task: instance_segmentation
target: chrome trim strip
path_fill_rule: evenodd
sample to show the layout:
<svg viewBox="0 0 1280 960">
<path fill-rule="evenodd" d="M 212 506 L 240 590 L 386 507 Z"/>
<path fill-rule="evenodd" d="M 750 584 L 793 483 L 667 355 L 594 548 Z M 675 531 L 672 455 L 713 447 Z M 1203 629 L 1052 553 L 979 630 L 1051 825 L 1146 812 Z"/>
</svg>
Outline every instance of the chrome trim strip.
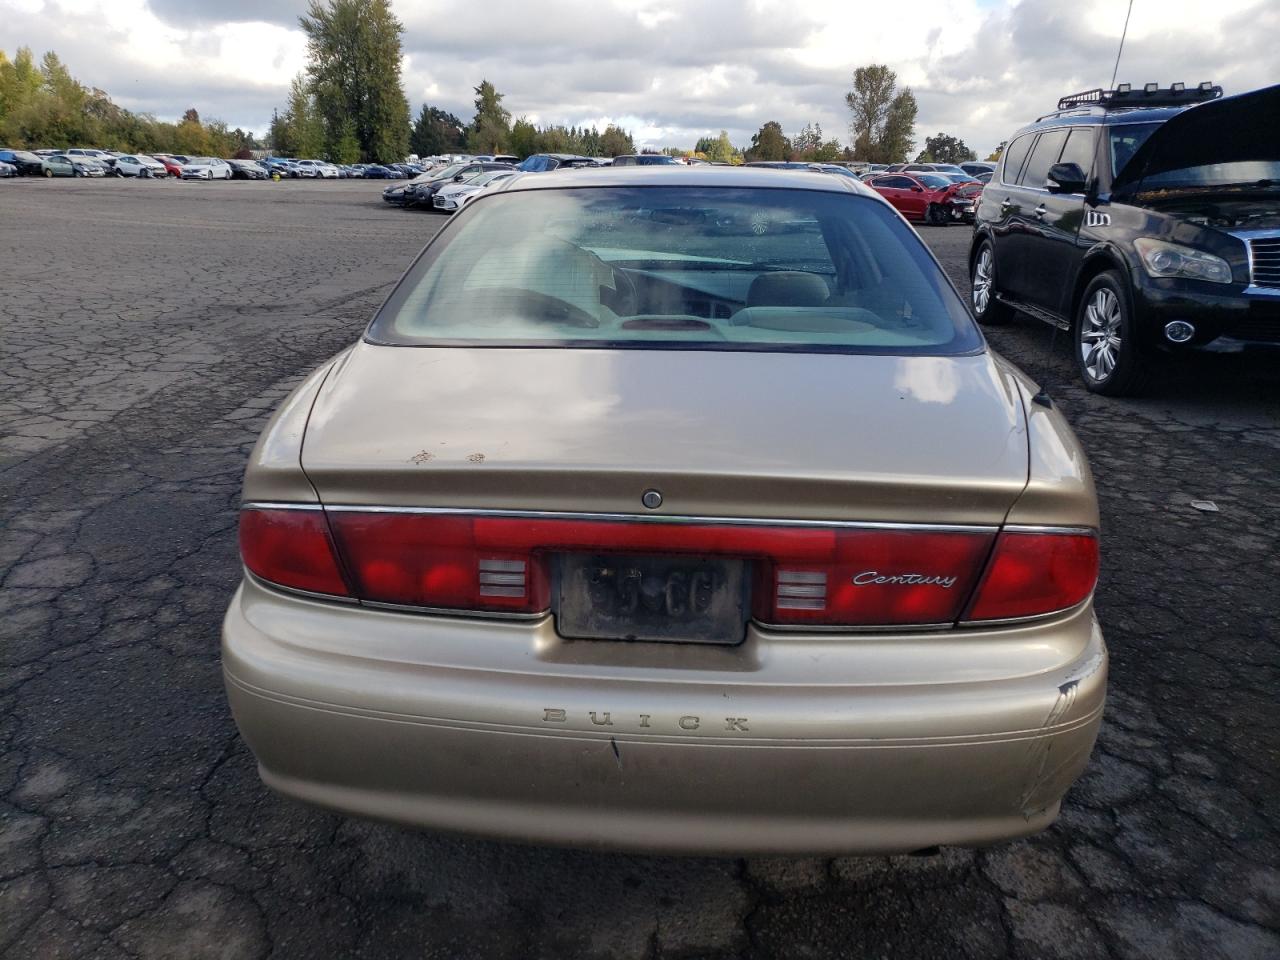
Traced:
<svg viewBox="0 0 1280 960">
<path fill-rule="evenodd" d="M 931 633 L 953 630 L 955 626 L 952 622 L 929 624 L 895 625 L 842 625 L 796 624 L 782 625 L 768 623 L 752 618 L 748 622 L 763 630 L 795 634 L 821 633 L 826 634 L 854 633 L 858 634 L 869 633 Z"/>
<path fill-rule="evenodd" d="M 406 613 L 418 613 L 472 620 L 476 619 L 531 622 L 538 621 L 551 616 L 550 610 L 544 610 L 532 613 L 517 613 L 505 611 L 472 611 L 388 603 L 375 601 L 361 601 L 361 607 L 389 612 Z"/>
<path fill-rule="evenodd" d="M 1064 526 L 1011 524 L 1003 527 L 1001 532 L 1017 533 L 1050 534 L 1064 534 L 1085 535 L 1099 537 L 1099 532 L 1096 528 L 1085 526 Z"/>
<path fill-rule="evenodd" d="M 950 532 L 965 533 L 993 533 L 999 530 L 999 524 L 949 524 L 863 521 L 833 521 L 798 519 L 693 516 L 677 515 L 607 513 L 447 507 L 398 507 L 325 504 L 325 506 L 260 502 L 245 502 L 240 509 L 289 509 L 312 510 L 323 509 L 328 512 L 387 513 L 426 515 L 476 516 L 535 519 L 597 520 L 638 523 L 681 525 L 708 525 L 810 527 L 825 528 Z"/>
<path fill-rule="evenodd" d="M 319 511 L 324 509 L 322 504 L 318 503 L 259 502 L 243 502 L 240 506 L 240 510 L 257 509 L 290 510 Z"/>
<path fill-rule="evenodd" d="M 640 523 L 667 523 L 672 525 L 709 524 L 744 526 L 776 526 L 972 533 L 991 533 L 995 532 L 1099 535 L 1096 528 L 1085 526 L 1018 524 L 999 525 L 891 522 L 869 521 L 836 521 L 772 518 L 720 517 L 688 515 L 634 514 L 475 508 L 332 505 L 253 501 L 242 503 L 240 509 L 325 510 L 333 512 L 380 513 L 399 513 L 413 515 L 447 515 L 542 519 L 597 520 Z"/>
<path fill-rule="evenodd" d="M 1243 292 L 1249 296 L 1280 296 L 1280 287 L 1269 286 L 1265 287 L 1258 285 L 1255 281 L 1255 253 L 1253 241 L 1258 240 L 1280 240 L 1280 236 L 1275 233 L 1273 229 L 1267 228 L 1229 231 L 1230 235 L 1242 241 L 1246 250 L 1249 273 L 1249 282 Z"/>
</svg>

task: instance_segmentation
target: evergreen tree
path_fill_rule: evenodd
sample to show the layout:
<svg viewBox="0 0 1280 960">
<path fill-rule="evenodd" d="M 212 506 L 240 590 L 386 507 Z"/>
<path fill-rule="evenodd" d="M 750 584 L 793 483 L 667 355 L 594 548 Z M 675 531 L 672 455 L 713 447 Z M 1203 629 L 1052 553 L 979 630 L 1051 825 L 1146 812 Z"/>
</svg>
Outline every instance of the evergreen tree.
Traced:
<svg viewBox="0 0 1280 960">
<path fill-rule="evenodd" d="M 746 155 L 747 159 L 753 161 L 785 161 L 792 151 L 792 146 L 785 136 L 779 123 L 775 121 L 770 121 L 765 123 L 752 138 L 752 144 Z"/>
<path fill-rule="evenodd" d="M 442 110 L 423 104 L 410 136 L 410 151 L 421 157 L 458 152 L 464 148 L 466 140 L 462 121 L 455 116 Z"/>
<path fill-rule="evenodd" d="M 609 124 L 600 136 L 599 155 L 609 157 L 632 154 L 636 152 L 634 141 L 630 133 L 613 124 Z"/>
<path fill-rule="evenodd" d="M 493 84 L 483 79 L 478 87 L 474 88 L 476 97 L 474 102 L 476 113 L 468 132 L 468 146 L 473 153 L 490 154 L 505 152 L 510 134 L 510 114 L 501 104 L 504 96 L 497 92 Z"/>
</svg>

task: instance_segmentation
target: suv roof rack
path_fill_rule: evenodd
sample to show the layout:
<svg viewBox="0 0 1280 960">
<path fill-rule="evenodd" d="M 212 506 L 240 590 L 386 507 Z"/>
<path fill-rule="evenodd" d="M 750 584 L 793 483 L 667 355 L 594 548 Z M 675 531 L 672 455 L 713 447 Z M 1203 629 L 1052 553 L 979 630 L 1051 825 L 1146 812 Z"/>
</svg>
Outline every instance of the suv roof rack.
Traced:
<svg viewBox="0 0 1280 960">
<path fill-rule="evenodd" d="M 1118 84 L 1113 91 L 1096 88 L 1062 97 L 1058 102 L 1058 111 L 1081 107 L 1099 107 L 1105 111 L 1111 110 L 1191 105 L 1217 99 L 1223 95 L 1222 88 L 1210 82 L 1203 82 L 1189 90 L 1184 83 L 1175 83 L 1167 88 L 1160 88 L 1157 83 L 1148 83 L 1138 89 L 1134 89 L 1131 84 Z"/>
</svg>

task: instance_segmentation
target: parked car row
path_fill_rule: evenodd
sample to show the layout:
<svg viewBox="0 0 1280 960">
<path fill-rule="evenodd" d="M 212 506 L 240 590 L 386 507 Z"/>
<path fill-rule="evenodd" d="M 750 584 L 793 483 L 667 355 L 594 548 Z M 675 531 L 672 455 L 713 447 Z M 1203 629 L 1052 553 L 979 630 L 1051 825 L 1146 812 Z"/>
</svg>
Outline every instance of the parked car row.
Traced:
<svg viewBox="0 0 1280 960">
<path fill-rule="evenodd" d="M 129 154 L 92 148 L 48 149 L 29 150 L 0 148 L 0 176 L 97 177 L 105 176 L 155 178 L 173 177 L 189 180 L 346 179 L 407 179 L 421 174 L 428 167 L 419 164 L 401 163 L 387 165 L 373 164 L 338 165 L 321 160 L 277 157 L 267 157 L 261 160 L 234 159 L 161 153 L 149 154 Z"/>
<path fill-rule="evenodd" d="M 436 164 L 406 184 L 389 187 L 382 192 L 387 203 L 409 209 L 429 209 L 452 213 L 457 212 L 472 198 L 517 173 L 538 173 L 572 169 L 607 167 L 680 167 L 682 163 L 675 157 L 651 154 L 625 155 L 612 158 L 594 158 L 571 154 L 535 154 L 518 163 L 510 163 L 515 158 L 486 156 L 457 158 L 452 162 L 437 162 L 438 158 L 430 158 L 425 162 Z M 923 205 L 910 203 L 904 211 L 910 218 L 938 224 L 972 217 L 971 188 L 981 186 L 968 175 L 958 174 L 955 182 L 938 173 L 929 190 L 929 202 Z M 766 169 L 805 170 L 858 180 L 859 176 L 844 164 L 791 161 L 761 161 L 749 163 L 747 167 Z"/>
</svg>

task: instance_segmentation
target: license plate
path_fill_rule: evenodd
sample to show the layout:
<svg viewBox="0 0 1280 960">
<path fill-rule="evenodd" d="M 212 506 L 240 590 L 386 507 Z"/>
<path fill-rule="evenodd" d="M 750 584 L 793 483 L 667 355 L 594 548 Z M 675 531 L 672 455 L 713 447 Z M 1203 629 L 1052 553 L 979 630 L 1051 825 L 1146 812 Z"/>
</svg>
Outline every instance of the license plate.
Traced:
<svg viewBox="0 0 1280 960">
<path fill-rule="evenodd" d="M 733 644 L 743 641 L 747 616 L 746 564 L 743 560 L 694 557 L 595 555 L 574 554 L 561 556 L 557 612 L 558 630 L 564 636 L 573 638 Z"/>
</svg>

